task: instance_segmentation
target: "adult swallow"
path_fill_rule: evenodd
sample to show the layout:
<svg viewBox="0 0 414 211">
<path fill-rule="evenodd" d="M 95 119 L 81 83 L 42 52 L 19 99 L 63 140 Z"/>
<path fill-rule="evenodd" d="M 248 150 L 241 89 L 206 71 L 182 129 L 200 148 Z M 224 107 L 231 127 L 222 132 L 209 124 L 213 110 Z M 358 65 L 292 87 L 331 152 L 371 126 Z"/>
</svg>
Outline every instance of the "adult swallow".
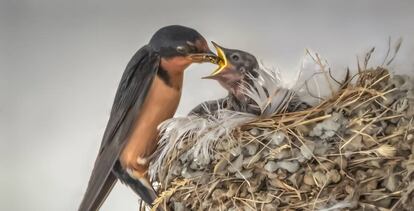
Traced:
<svg viewBox="0 0 414 211">
<path fill-rule="evenodd" d="M 87 189 L 79 208 L 80 211 L 93 211 L 98 210 L 118 179 L 126 184 L 150 206 L 156 197 L 156 193 L 150 183 L 147 175 L 150 158 L 156 148 L 158 135 L 157 126 L 165 120 L 173 117 L 180 100 L 184 71 L 190 64 L 206 62 L 217 63 L 217 58 L 210 50 L 206 41 L 200 33 L 193 29 L 177 25 L 162 27 L 153 35 L 148 44 L 138 50 L 127 65 L 118 87 L 108 122 L 89 182 Z"/>
</svg>

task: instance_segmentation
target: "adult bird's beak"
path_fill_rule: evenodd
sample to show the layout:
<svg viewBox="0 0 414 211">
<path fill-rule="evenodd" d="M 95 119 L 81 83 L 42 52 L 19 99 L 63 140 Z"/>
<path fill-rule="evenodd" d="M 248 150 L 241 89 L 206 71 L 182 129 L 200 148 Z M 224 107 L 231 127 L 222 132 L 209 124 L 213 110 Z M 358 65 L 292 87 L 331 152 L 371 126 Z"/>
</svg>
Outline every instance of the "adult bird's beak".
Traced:
<svg viewBox="0 0 414 211">
<path fill-rule="evenodd" d="M 189 56 L 192 62 L 199 63 L 209 62 L 214 64 L 218 64 L 219 60 L 219 58 L 210 50 L 209 49 L 207 53 L 202 53 L 190 54 L 190 56 Z"/>
</svg>

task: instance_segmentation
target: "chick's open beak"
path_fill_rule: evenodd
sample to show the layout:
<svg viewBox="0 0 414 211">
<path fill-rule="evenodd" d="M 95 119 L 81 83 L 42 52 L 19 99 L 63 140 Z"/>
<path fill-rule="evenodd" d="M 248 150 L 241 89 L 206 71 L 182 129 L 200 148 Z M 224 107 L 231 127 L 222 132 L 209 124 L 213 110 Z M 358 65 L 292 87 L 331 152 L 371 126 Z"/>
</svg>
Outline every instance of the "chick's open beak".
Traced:
<svg viewBox="0 0 414 211">
<path fill-rule="evenodd" d="M 217 52 L 217 55 L 215 64 L 219 65 L 218 66 L 218 68 L 210 75 L 202 78 L 205 79 L 211 79 L 216 78 L 213 76 L 216 76 L 220 74 L 228 66 L 228 62 L 224 50 L 223 52 L 223 48 L 216 43 L 212 41 L 212 43 L 214 46 Z"/>
</svg>

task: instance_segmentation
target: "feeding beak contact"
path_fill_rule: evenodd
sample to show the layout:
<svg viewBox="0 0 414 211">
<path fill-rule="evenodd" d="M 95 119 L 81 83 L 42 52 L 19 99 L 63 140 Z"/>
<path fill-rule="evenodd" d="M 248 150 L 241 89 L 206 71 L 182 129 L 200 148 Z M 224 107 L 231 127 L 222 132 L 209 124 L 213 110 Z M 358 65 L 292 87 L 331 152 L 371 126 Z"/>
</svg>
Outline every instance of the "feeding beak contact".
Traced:
<svg viewBox="0 0 414 211">
<path fill-rule="evenodd" d="M 223 48 L 216 43 L 212 41 L 212 43 L 214 46 L 217 52 L 216 63 L 214 63 L 220 66 L 210 75 L 202 78 L 205 79 L 211 79 L 218 75 L 219 74 L 228 66 L 228 62 L 224 50 L 223 52 Z"/>
<path fill-rule="evenodd" d="M 219 60 L 219 59 L 214 53 L 210 51 L 211 52 L 206 53 L 202 53 L 190 54 L 189 56 L 192 62 L 199 63 L 209 62 L 214 64 L 218 64 Z"/>
</svg>

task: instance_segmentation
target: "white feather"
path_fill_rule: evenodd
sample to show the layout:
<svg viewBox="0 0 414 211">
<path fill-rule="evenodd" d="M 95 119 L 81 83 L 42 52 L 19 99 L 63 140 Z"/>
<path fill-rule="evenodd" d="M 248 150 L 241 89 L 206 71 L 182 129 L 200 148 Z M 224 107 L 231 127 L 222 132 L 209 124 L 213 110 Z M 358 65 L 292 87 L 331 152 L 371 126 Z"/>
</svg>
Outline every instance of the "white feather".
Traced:
<svg viewBox="0 0 414 211">
<path fill-rule="evenodd" d="M 164 165 L 168 157 L 174 149 L 179 148 L 187 138 L 191 138 L 191 147 L 183 156 L 193 159 L 200 166 L 209 164 L 211 160 L 212 152 L 211 153 L 212 146 L 220 140 L 225 139 L 232 139 L 232 131 L 236 128 L 250 121 L 254 120 L 256 116 L 251 114 L 227 110 L 219 109 L 215 114 L 204 117 L 193 116 L 173 118 L 162 123 L 159 127 L 160 132 L 162 134 L 159 141 L 159 146 L 156 153 L 158 155 L 151 165 L 150 172 L 151 177 L 155 178 L 157 172 L 159 172 Z"/>
<path fill-rule="evenodd" d="M 340 87 L 331 77 L 329 71 L 330 71 L 330 67 L 328 63 L 325 59 L 321 58 L 319 54 L 314 52 L 310 50 L 306 50 L 306 52 L 302 60 L 297 80 L 292 88 L 297 94 L 301 100 L 311 105 L 315 105 L 319 103 L 323 100 L 329 98 Z"/>
<path fill-rule="evenodd" d="M 280 82 L 280 76 L 279 72 L 274 70 L 266 69 L 262 67 L 256 70 L 259 74 L 259 78 L 255 78 L 251 75 L 247 75 L 252 79 L 252 84 L 248 83 L 242 83 L 242 91 L 247 97 L 251 98 L 254 102 L 259 108 L 262 116 L 268 117 L 281 112 L 285 108 L 291 100 L 294 94 L 294 91 L 281 87 Z"/>
</svg>

